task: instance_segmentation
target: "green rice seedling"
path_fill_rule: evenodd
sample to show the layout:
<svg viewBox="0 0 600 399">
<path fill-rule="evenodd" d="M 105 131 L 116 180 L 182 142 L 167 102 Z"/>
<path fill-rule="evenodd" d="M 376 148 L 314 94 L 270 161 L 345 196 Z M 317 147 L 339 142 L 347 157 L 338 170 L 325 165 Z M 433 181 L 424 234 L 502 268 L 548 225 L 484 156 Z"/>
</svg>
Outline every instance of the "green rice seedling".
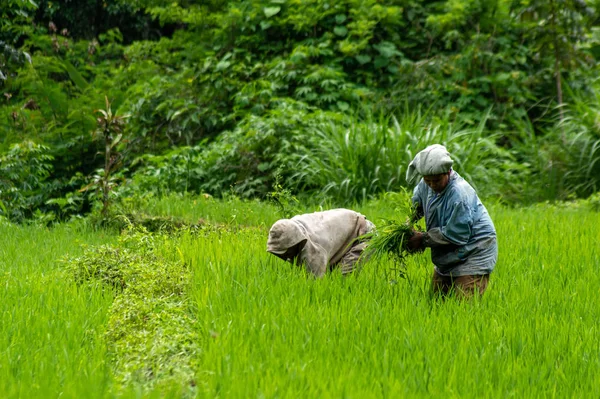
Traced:
<svg viewBox="0 0 600 399">
<path fill-rule="evenodd" d="M 131 201 L 123 209 L 126 214 L 133 213 L 151 215 L 158 217 L 170 217 L 189 224 L 200 223 L 238 225 L 242 226 L 251 225 L 268 225 L 278 219 L 278 208 L 272 203 L 241 199 L 234 196 L 219 200 L 207 195 L 194 196 L 189 195 L 170 194 L 159 198 L 149 196 L 149 198 L 131 198 L 127 200 Z"/>
<path fill-rule="evenodd" d="M 369 244 L 365 252 L 365 256 L 374 260 L 379 260 L 390 257 L 394 265 L 392 270 L 397 272 L 398 276 L 404 278 L 406 277 L 406 264 L 405 260 L 406 256 L 415 253 L 408 246 L 408 241 L 415 233 L 415 229 L 409 221 L 403 222 L 399 222 L 395 220 L 386 220 L 384 225 L 378 229 L 376 233 L 370 233 L 371 236 Z"/>
<path fill-rule="evenodd" d="M 383 220 L 377 230 L 366 235 L 365 238 L 369 237 L 369 244 L 363 255 L 368 259 L 372 259 L 376 261 L 380 261 L 389 257 L 394 265 L 392 269 L 402 278 L 406 277 L 406 257 L 416 252 L 408 247 L 409 239 L 420 229 L 415 226 L 416 216 L 416 210 L 412 205 L 410 197 L 406 191 L 398 193 L 390 193 L 386 194 L 384 199 L 389 202 L 397 204 L 393 213 L 405 216 L 405 221 L 387 218 Z"/>
<path fill-rule="evenodd" d="M 120 265 L 129 284 L 121 291 L 103 283 L 78 284 L 59 261 L 66 255 L 84 259 L 92 246 L 124 247 L 113 230 L 91 229 L 89 225 L 21 226 L 0 223 L 0 398 L 173 398 L 320 397 L 327 398 L 458 397 L 462 398 L 519 397 L 600 397 L 600 309 L 594 300 L 600 283 L 598 233 L 600 214 L 587 208 L 546 204 L 525 208 L 510 208 L 493 204 L 488 207 L 498 233 L 499 259 L 484 297 L 468 302 L 430 297 L 432 265 L 428 252 L 405 257 L 408 276 L 394 284 L 381 277 L 393 267 L 390 254 L 378 264 L 368 264 L 362 273 L 345 277 L 334 272 L 319 280 L 265 252 L 269 224 L 278 217 L 275 207 L 258 203 L 254 214 L 244 213 L 244 224 L 233 222 L 221 228 L 228 205 L 231 213 L 250 205 L 226 200 L 194 204 L 186 198 L 169 204 L 160 199 L 166 215 L 179 215 L 191 221 L 204 214 L 219 221 L 219 228 L 150 236 L 126 242 L 131 261 Z M 402 207 L 409 195 L 396 193 L 353 207 L 375 222 L 382 236 L 388 221 L 405 221 L 409 213 Z"/>
<path fill-rule="evenodd" d="M 406 253 L 410 251 L 408 247 L 408 240 L 414 235 L 414 229 L 409 222 L 405 222 L 401 223 L 394 220 L 387 220 L 385 225 L 374 234 L 370 241 L 368 249 L 369 254 L 377 258 L 383 257 L 387 255 L 393 256 L 397 261 L 401 261 L 404 257 Z"/>
</svg>

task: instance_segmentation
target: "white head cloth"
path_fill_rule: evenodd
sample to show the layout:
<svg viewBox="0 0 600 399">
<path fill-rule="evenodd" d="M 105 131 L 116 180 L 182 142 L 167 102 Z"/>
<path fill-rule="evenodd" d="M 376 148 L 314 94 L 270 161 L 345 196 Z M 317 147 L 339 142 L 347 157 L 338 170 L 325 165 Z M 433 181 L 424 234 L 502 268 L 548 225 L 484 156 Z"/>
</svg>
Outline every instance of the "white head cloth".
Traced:
<svg viewBox="0 0 600 399">
<path fill-rule="evenodd" d="M 453 160 L 451 158 L 449 153 L 445 147 L 439 144 L 433 144 L 418 153 L 410 163 L 407 170 L 406 178 L 408 182 L 413 182 L 418 175 L 423 176 L 430 176 L 449 172 L 453 164 Z"/>
</svg>

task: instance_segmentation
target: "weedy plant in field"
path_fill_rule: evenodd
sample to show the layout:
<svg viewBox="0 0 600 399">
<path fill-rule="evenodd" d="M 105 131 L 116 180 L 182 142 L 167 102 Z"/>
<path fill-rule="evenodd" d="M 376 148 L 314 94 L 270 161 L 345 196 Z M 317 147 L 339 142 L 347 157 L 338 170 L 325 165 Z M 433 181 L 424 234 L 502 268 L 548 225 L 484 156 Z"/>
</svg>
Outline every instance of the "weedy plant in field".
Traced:
<svg viewBox="0 0 600 399">
<path fill-rule="evenodd" d="M 299 207 L 299 200 L 292 194 L 290 190 L 284 187 L 282 183 L 281 171 L 279 169 L 275 174 L 275 181 L 273 185 L 273 190 L 268 194 L 267 198 L 277 206 L 280 215 L 284 218 L 290 218 L 297 214 L 302 213 Z"/>
<path fill-rule="evenodd" d="M 79 191 L 86 191 L 92 187 L 96 189 L 102 204 L 102 208 L 101 213 L 103 222 L 107 221 L 109 208 L 113 202 L 114 190 L 118 185 L 120 179 L 117 172 L 120 170 L 124 156 L 124 152 L 118 150 L 119 145 L 124 143 L 122 130 L 123 131 L 126 119 L 129 115 L 116 115 L 112 110 L 108 97 L 105 97 L 106 109 L 97 110 L 98 115 L 97 120 L 98 128 L 93 134 L 95 138 L 101 140 L 105 146 L 105 150 L 104 154 L 105 164 L 103 169 L 99 169 L 93 177 L 92 182 Z"/>
</svg>

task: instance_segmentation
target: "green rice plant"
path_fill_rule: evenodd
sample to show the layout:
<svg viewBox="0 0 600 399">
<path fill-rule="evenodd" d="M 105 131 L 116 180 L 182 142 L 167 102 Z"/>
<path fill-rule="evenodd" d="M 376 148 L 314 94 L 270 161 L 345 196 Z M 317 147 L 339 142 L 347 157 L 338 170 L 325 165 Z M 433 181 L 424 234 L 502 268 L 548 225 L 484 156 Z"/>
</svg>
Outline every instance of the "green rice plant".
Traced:
<svg viewBox="0 0 600 399">
<path fill-rule="evenodd" d="M 0 222 L 0 236 L 3 242 L 0 259 L 0 350 L 0 398 L 47 398 L 66 397 L 106 398 L 108 388 L 112 383 L 110 368 L 106 361 L 107 350 L 103 337 L 108 311 L 114 297 L 112 291 L 93 288 L 82 289 L 73 283 L 65 274 L 58 260 L 68 253 L 75 256 L 81 253 L 81 244 L 99 245 L 111 242 L 115 239 L 105 232 L 91 229 L 79 223 L 61 225 L 51 229 L 40 226 L 18 226 Z"/>
<path fill-rule="evenodd" d="M 163 196 L 142 196 L 138 195 L 124 198 L 121 207 L 121 212 L 125 214 L 140 214 L 153 215 L 157 217 L 171 217 L 189 224 L 224 224 L 236 226 L 271 224 L 278 220 L 278 209 L 274 204 L 255 200 L 242 199 L 232 195 L 222 199 L 217 199 L 207 194 L 195 195 L 171 193 Z"/>
<path fill-rule="evenodd" d="M 387 255 L 392 255 L 397 262 L 402 261 L 406 253 L 410 251 L 408 244 L 409 239 L 413 236 L 415 232 L 413 227 L 407 222 L 399 222 L 392 220 L 387 220 L 383 226 L 379 227 L 377 233 L 373 235 L 369 242 L 367 254 L 376 258 L 381 258 Z"/>
<path fill-rule="evenodd" d="M 432 266 L 426 253 L 407 258 L 412 278 L 391 285 L 383 269 L 367 264 L 360 275 L 343 278 L 335 273 L 322 280 L 305 279 L 305 272 L 264 253 L 266 231 L 245 231 L 234 234 L 228 233 L 197 240 L 190 236 L 180 242 L 180 248 L 191 263 L 193 291 L 203 349 L 198 358 L 198 391 L 200 397 L 359 397 L 363 398 L 453 396 L 469 398 L 494 397 L 499 391 L 516 397 L 575 396 L 593 397 L 599 393 L 597 324 L 598 308 L 589 300 L 598 278 L 595 268 L 598 251 L 594 244 L 598 216 L 582 211 L 490 208 L 498 229 L 501 252 L 499 263 L 484 298 L 467 304 L 452 300 L 438 301 L 428 297 Z M 383 218 L 399 217 L 393 208 L 385 205 L 372 213 Z M 577 235 L 563 227 L 575 222 L 582 227 Z"/>
<path fill-rule="evenodd" d="M 585 206 L 575 207 L 546 204 L 525 208 L 510 208 L 495 204 L 488 207 L 498 232 L 499 260 L 485 295 L 470 302 L 430 297 L 432 264 L 427 250 L 405 258 L 410 278 L 391 283 L 388 271 L 394 262 L 388 257 L 365 265 L 360 274 L 344 277 L 335 271 L 322 279 L 312 279 L 303 271 L 265 252 L 269 223 L 278 216 L 275 208 L 267 205 L 249 218 L 244 226 L 234 223 L 228 228 L 168 235 L 154 235 L 126 242 L 130 255 L 130 284 L 121 292 L 99 284 L 77 284 L 57 260 L 67 255 L 82 258 L 86 250 L 79 244 L 121 246 L 115 233 L 91 229 L 80 223 L 52 227 L 16 226 L 0 221 L 0 317 L 0 398 L 112 398 L 251 397 L 286 398 L 309 397 L 437 397 L 484 398 L 501 396 L 520 397 L 600 397 L 599 323 L 600 309 L 593 300 L 600 281 L 597 271 L 600 252 L 597 242 L 600 214 Z M 399 191 L 355 207 L 373 221 L 402 220 L 410 214 L 400 208 L 409 195 Z M 202 204 L 203 212 L 216 215 L 239 211 L 240 203 Z M 170 213 L 199 212 L 184 197 L 171 197 Z M 150 386 L 142 381 L 154 377 L 162 382 Z"/>
</svg>

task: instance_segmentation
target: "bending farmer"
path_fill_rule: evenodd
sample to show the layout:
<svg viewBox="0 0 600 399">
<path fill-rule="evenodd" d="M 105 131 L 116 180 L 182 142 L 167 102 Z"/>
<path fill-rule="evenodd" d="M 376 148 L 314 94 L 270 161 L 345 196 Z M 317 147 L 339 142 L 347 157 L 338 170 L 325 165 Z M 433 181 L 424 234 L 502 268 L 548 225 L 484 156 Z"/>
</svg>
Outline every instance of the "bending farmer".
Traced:
<svg viewBox="0 0 600 399">
<path fill-rule="evenodd" d="M 375 226 L 358 212 L 346 209 L 334 209 L 326 211 L 297 215 L 290 219 L 282 219 L 273 224 L 269 232 L 267 244 L 267 251 L 293 264 L 302 265 L 317 278 L 339 265 L 343 275 L 353 272 L 361 254 L 367 246 L 366 242 L 357 238 L 373 230 Z"/>
<path fill-rule="evenodd" d="M 486 290 L 490 274 L 495 267 L 498 252 L 495 227 L 485 207 L 470 184 L 451 168 L 453 162 L 446 148 L 436 143 L 418 153 L 409 165 L 407 172 L 407 180 L 412 181 L 419 175 L 423 177 L 415 188 L 412 200 L 417 209 L 417 219 L 425 217 L 426 233 L 415 233 L 407 243 L 412 250 L 421 250 L 429 246 L 434 267 L 432 286 L 434 293 L 447 294 L 451 288 L 455 289 L 458 295 L 471 296 L 476 290 L 481 294 Z"/>
</svg>

